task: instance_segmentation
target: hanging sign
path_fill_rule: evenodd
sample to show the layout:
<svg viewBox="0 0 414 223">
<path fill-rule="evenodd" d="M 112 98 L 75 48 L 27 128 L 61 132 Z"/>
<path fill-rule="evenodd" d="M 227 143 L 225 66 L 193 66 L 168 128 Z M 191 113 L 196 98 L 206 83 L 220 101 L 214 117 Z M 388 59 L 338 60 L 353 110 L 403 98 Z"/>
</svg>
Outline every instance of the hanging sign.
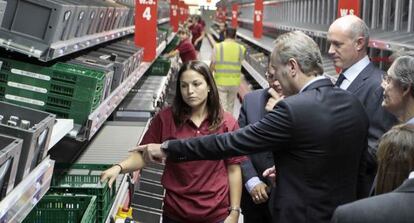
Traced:
<svg viewBox="0 0 414 223">
<path fill-rule="evenodd" d="M 233 28 L 237 28 L 238 26 L 238 4 L 233 4 L 232 7 L 232 26 Z"/>
<path fill-rule="evenodd" d="M 177 32 L 178 30 L 179 19 L 178 12 L 178 0 L 171 0 L 170 5 L 170 22 L 174 32 Z"/>
<path fill-rule="evenodd" d="M 338 3 L 338 12 L 337 14 L 338 18 L 347 15 L 355 15 L 359 17 L 360 17 L 360 10 L 361 4 L 360 0 L 339 0 Z"/>
<path fill-rule="evenodd" d="M 262 37 L 263 27 L 263 0 L 255 0 L 254 10 L 253 27 L 253 36 L 256 38 L 260 38 Z"/>
<path fill-rule="evenodd" d="M 135 44 L 140 47 L 144 48 L 143 61 L 149 62 L 155 59 L 156 55 L 157 21 L 157 0 L 136 0 L 135 13 L 136 11 L 135 18 L 135 31 L 137 35 L 135 35 Z"/>
</svg>

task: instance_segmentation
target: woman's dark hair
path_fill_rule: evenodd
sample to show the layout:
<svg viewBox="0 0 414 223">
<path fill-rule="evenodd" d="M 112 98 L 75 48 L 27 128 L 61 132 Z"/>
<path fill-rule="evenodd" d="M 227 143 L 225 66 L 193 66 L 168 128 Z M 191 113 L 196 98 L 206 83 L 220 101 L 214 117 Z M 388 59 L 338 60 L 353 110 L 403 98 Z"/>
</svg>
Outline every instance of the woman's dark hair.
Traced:
<svg viewBox="0 0 414 223">
<path fill-rule="evenodd" d="M 206 106 L 208 111 L 208 116 L 207 118 L 210 124 L 209 130 L 213 130 L 217 129 L 220 125 L 223 119 L 223 112 L 220 103 L 218 91 L 214 79 L 210 70 L 208 66 L 204 62 L 198 61 L 189 61 L 191 62 L 184 63 L 178 72 L 177 76 L 176 91 L 174 101 L 172 106 L 173 116 L 176 125 L 178 126 L 182 125 L 185 120 L 191 113 L 191 107 L 184 102 L 181 92 L 180 87 L 180 79 L 184 72 L 190 70 L 195 71 L 203 76 L 208 85 L 210 89 L 208 94 Z"/>
<path fill-rule="evenodd" d="M 410 172 L 414 170 L 414 125 L 404 124 L 395 126 L 381 137 L 377 153 L 378 165 L 377 181 L 375 191 L 376 189 L 376 194 L 381 194 L 393 191 L 395 189 L 401 185 L 408 177 Z"/>
</svg>

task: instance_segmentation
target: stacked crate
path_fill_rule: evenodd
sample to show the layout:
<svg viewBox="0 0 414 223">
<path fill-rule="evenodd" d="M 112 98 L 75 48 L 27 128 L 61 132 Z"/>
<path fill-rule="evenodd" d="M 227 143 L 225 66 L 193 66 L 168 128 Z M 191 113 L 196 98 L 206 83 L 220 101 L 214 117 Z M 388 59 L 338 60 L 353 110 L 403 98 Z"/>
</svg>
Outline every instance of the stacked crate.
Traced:
<svg viewBox="0 0 414 223">
<path fill-rule="evenodd" d="M 53 176 L 49 193 L 52 194 L 73 194 L 77 196 L 80 195 L 92 195 L 97 197 L 96 214 L 97 222 L 104 223 L 110 210 L 116 194 L 116 182 L 113 183 L 112 188 L 109 188 L 108 183 L 100 183 L 100 175 L 102 171 L 111 167 L 113 165 L 97 164 L 74 164 L 70 165 L 59 165 L 55 166 L 55 172 Z"/>
<path fill-rule="evenodd" d="M 23 222 L 26 223 L 40 222 L 45 223 L 63 222 L 72 223 L 96 223 L 96 196 L 86 196 L 54 195 L 45 195 L 34 208 L 29 214 Z"/>
<path fill-rule="evenodd" d="M 0 201 L 12 190 L 17 183 L 15 185 L 15 181 L 18 167 L 20 153 L 21 153 L 22 144 L 22 140 L 17 138 L 12 137 L 0 134 L 0 168 L 3 173 L 0 177 Z"/>
<path fill-rule="evenodd" d="M 11 136 L 17 138 L 22 139 L 23 143 L 19 159 L 19 164 L 17 170 L 15 184 L 19 183 L 24 177 L 28 175 L 30 171 L 34 169 L 43 159 L 46 156 L 52 131 L 55 120 L 55 116 L 49 113 L 15 105 L 4 102 L 0 102 L 0 116 L 2 116 L 0 123 L 0 134 Z"/>
<path fill-rule="evenodd" d="M 100 103 L 102 98 L 106 76 L 104 72 L 73 64 L 56 63 L 50 66 L 42 66 L 34 64 L 22 62 L 10 59 L 0 58 L 2 65 L 0 71 L 0 80 L 3 86 L 3 100 L 16 104 L 50 112 L 56 114 L 58 117 L 74 119 L 75 123 L 82 125 L 86 122 L 88 116 Z"/>
</svg>

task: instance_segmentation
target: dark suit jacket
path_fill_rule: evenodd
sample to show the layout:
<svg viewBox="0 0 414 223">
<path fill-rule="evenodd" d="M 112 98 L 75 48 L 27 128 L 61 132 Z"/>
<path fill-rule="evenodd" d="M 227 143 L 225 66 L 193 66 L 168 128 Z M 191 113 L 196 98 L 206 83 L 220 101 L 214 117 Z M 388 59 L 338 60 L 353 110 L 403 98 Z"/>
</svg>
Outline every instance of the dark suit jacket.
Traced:
<svg viewBox="0 0 414 223">
<path fill-rule="evenodd" d="M 404 223 L 410 223 L 414 222 L 414 213 L 413 209 L 414 203 L 414 179 L 408 179 L 398 188 L 393 192 L 380 195 L 364 199 L 338 207 L 335 211 L 331 223 Z"/>
<path fill-rule="evenodd" d="M 171 140 L 165 150 L 169 159 L 181 161 L 203 159 L 221 159 L 225 157 L 269 151 L 273 152 L 278 169 L 276 183 L 273 215 L 274 221 L 279 223 L 290 222 L 294 223 L 309 222 L 329 222 L 335 208 L 339 205 L 352 201 L 356 199 L 356 186 L 360 160 L 367 143 L 368 118 L 360 102 L 350 93 L 338 88 L 334 88 L 332 83 L 327 78 L 313 82 L 301 93 L 288 97 L 281 101 L 273 111 L 268 113 L 262 120 L 254 124 L 230 133 L 218 135 L 213 135 L 185 140 Z"/>
<path fill-rule="evenodd" d="M 250 154 L 249 159 L 241 163 L 242 174 L 243 178 L 243 191 L 241 201 L 241 205 L 246 221 L 246 217 L 250 218 L 259 219 L 263 221 L 270 221 L 270 216 L 268 202 L 258 205 L 254 203 L 249 193 L 244 185 L 247 181 L 253 177 L 258 177 L 261 181 L 265 183 L 271 188 L 271 183 L 267 179 L 262 176 L 263 171 L 274 165 L 273 155 L 271 151 L 259 153 Z M 264 89 L 256 90 L 245 95 L 238 119 L 239 126 L 242 127 L 255 123 L 261 120 L 267 113 L 265 106 L 269 98 L 268 88 Z"/>
<path fill-rule="evenodd" d="M 269 98 L 268 88 L 265 89 L 257 90 L 249 93 L 245 95 L 238 119 L 239 126 L 242 127 L 255 123 L 259 121 L 264 117 L 267 112 L 265 109 L 265 106 Z M 249 155 L 250 160 L 242 163 L 243 184 L 253 177 L 259 177 L 261 181 L 267 183 L 267 179 L 262 176 L 263 171 L 270 167 L 274 166 L 273 154 L 270 152 L 264 152 L 262 153 L 257 153 Z"/>
<path fill-rule="evenodd" d="M 377 161 L 376 154 L 379 138 L 394 125 L 397 124 L 397 119 L 390 113 L 383 109 L 381 105 L 383 100 L 383 89 L 381 86 L 383 71 L 375 67 L 376 66 L 372 63 L 366 66 L 346 90 L 350 92 L 358 98 L 364 106 L 369 117 L 370 125 L 368 132 L 368 153 L 366 156 L 367 173 L 362 186 L 359 197 L 367 197 L 375 176 L 377 167 Z"/>
<path fill-rule="evenodd" d="M 378 145 L 378 141 L 380 137 L 394 125 L 397 123 L 397 119 L 390 113 L 383 109 L 381 105 L 383 100 L 383 88 L 381 87 L 382 77 L 383 71 L 379 69 L 372 63 L 365 67 L 357 77 L 346 90 L 350 92 L 356 96 L 361 102 L 364 106 L 367 112 L 369 118 L 370 124 L 368 136 L 368 144 L 369 148 L 368 150 L 371 156 L 370 162 L 367 164 L 375 165 L 376 161 L 376 152 Z"/>
</svg>

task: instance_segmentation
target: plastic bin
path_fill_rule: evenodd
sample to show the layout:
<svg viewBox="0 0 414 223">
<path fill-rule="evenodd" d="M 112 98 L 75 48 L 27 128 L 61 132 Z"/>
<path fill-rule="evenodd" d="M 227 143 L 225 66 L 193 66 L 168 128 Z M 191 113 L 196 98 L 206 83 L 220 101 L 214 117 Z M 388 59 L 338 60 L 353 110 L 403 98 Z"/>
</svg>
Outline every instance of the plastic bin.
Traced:
<svg viewBox="0 0 414 223">
<path fill-rule="evenodd" d="M 103 222 L 105 221 L 116 194 L 116 181 L 113 185 L 111 190 L 106 182 L 103 184 L 99 183 L 101 171 L 102 172 L 113 165 L 99 164 L 83 164 L 61 165 L 55 165 L 55 173 L 54 173 L 49 191 L 53 193 L 63 193 L 84 194 L 97 196 L 97 222 Z"/>
<path fill-rule="evenodd" d="M 54 223 L 58 222 L 73 223 L 96 223 L 96 196 L 79 196 L 57 195 L 45 195 L 34 208 L 29 214 L 23 222 L 26 223 Z"/>
</svg>

